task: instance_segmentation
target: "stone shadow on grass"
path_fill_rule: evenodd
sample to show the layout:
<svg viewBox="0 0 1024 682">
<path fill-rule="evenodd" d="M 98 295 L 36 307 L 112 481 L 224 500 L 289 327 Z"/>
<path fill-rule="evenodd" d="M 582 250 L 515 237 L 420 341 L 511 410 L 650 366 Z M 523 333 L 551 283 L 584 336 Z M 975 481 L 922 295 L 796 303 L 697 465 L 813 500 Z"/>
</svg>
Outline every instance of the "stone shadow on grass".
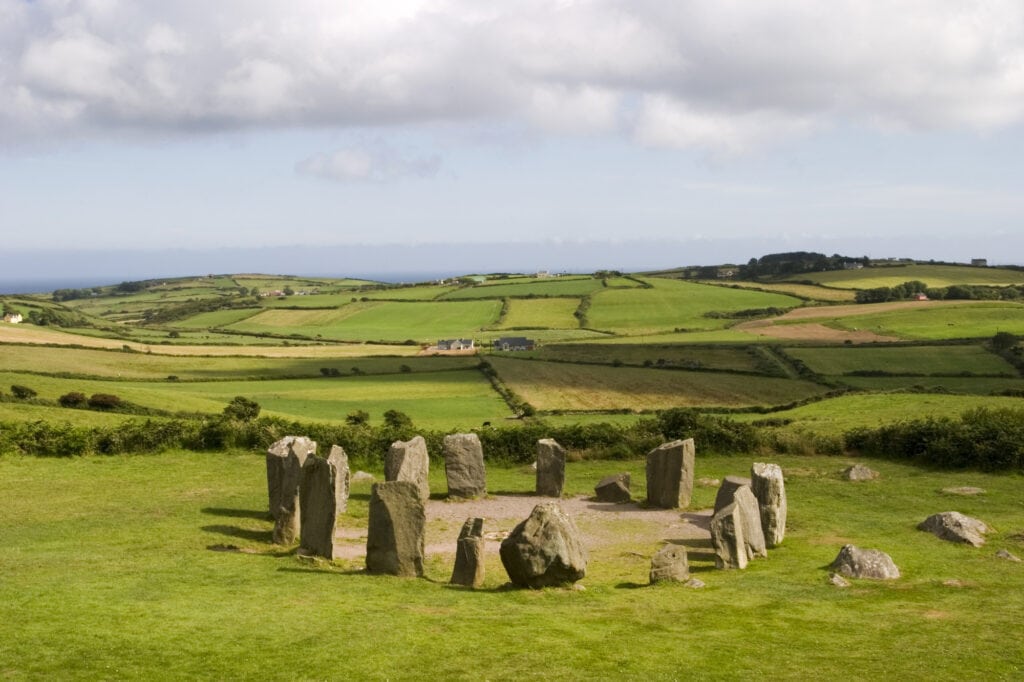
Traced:
<svg viewBox="0 0 1024 682">
<path fill-rule="evenodd" d="M 270 543 L 273 539 L 273 534 L 272 530 L 259 530 L 247 529 L 234 526 L 219 524 L 201 526 L 201 530 L 210 533 L 215 533 L 251 541 Z"/>
<path fill-rule="evenodd" d="M 206 514 L 231 518 L 247 518 L 251 519 L 264 520 L 272 518 L 269 511 L 263 510 L 258 511 L 254 510 L 238 509 L 215 507 L 203 507 L 200 512 Z"/>
</svg>

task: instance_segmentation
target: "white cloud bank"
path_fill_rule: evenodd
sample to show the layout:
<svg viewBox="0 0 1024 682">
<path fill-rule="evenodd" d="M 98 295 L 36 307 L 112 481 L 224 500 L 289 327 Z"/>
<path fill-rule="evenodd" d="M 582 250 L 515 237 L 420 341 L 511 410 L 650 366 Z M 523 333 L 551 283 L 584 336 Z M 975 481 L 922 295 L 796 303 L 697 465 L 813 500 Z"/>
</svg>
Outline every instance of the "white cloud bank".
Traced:
<svg viewBox="0 0 1024 682">
<path fill-rule="evenodd" d="M 1024 121 L 1024 4 L 1017 0 L 760 0 L 587 0 L 492 2 L 473 0 L 356 0 L 340 3 L 323 0 L 179 0 L 175 2 L 114 0 L 0 0 L 0 142 L 113 134 L 271 127 L 371 127 L 459 121 L 510 122 L 553 133 L 619 134 L 646 145 L 730 153 L 837 124 L 900 129 L 963 129 L 988 131 Z M 361 174 L 350 151 L 303 161 L 309 172 L 341 176 Z"/>
<path fill-rule="evenodd" d="M 315 155 L 300 162 L 295 166 L 298 172 L 340 182 L 390 182 L 406 178 L 423 178 L 435 176 L 441 167 L 440 156 L 420 156 L 404 153 L 380 139 L 340 149 L 330 153 Z"/>
</svg>

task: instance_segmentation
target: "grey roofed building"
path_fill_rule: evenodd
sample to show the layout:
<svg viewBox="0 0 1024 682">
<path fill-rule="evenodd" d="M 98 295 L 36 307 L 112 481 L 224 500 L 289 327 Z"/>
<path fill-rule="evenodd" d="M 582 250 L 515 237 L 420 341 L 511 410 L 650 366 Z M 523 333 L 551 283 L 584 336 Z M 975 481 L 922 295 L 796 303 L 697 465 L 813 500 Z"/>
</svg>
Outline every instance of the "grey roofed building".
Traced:
<svg viewBox="0 0 1024 682">
<path fill-rule="evenodd" d="M 493 346 L 495 350 L 506 351 L 514 351 L 533 350 L 536 344 L 534 340 L 523 337 L 502 337 L 494 341 Z"/>
</svg>

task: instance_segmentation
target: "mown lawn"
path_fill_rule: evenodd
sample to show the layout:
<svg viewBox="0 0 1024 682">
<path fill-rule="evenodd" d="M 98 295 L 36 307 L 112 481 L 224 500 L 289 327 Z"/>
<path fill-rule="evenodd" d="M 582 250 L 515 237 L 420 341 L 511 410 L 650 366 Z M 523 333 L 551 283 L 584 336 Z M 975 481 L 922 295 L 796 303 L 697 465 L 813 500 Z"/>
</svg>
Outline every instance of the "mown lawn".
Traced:
<svg viewBox="0 0 1024 682">
<path fill-rule="evenodd" d="M 1002 358 L 979 345 L 960 346 L 899 346 L 895 347 L 861 346 L 827 347 L 791 347 L 784 349 L 787 354 L 807 364 L 814 372 L 825 375 L 838 375 L 850 372 L 883 371 L 894 374 L 917 374 L 928 375 L 957 374 L 967 372 L 978 374 L 1006 374 L 1017 377 L 1017 370 Z"/>
<path fill-rule="evenodd" d="M 789 522 L 785 543 L 744 571 L 718 571 L 694 561 L 693 572 L 707 587 L 646 586 L 649 557 L 658 547 L 631 542 L 625 523 L 620 541 L 592 551 L 583 590 L 501 590 L 505 576 L 495 554 L 487 554 L 485 589 L 470 591 L 447 587 L 453 557 L 436 553 L 428 558 L 426 580 L 366 576 L 357 561 L 307 563 L 270 544 L 262 454 L 177 452 L 156 456 L 69 459 L 0 458 L 0 491 L 6 506 L 0 521 L 0 641 L 4 642 L 0 674 L 11 679 L 443 679 L 761 679 L 1015 679 L 1021 675 L 1024 649 L 1019 620 L 1024 603 L 1024 569 L 993 557 L 998 547 L 1024 554 L 1016 534 L 1024 528 L 1021 476 L 931 472 L 891 463 L 870 462 L 883 476 L 870 484 L 850 484 L 836 475 L 850 461 L 817 457 L 778 457 L 787 478 Z M 894 582 L 857 581 L 847 590 L 827 586 L 825 567 L 846 542 L 889 551 L 904 575 Z M 996 527 L 984 549 L 952 545 L 913 528 L 926 515 L 953 507 Z M 630 470 L 642 495 L 642 461 L 569 464 L 567 494 L 587 494 L 601 474 Z M 532 472 L 491 467 L 489 488 L 512 492 L 532 489 Z M 747 472 L 748 459 L 698 456 L 699 478 Z M 369 485 L 356 484 L 342 528 L 364 533 Z M 939 491 L 953 485 L 976 485 L 988 491 L 977 498 L 950 497 Z M 695 506 L 711 505 L 715 488 L 697 488 Z M 212 551 L 230 544 L 252 553 Z"/>
<path fill-rule="evenodd" d="M 975 304 L 969 304 L 946 307 L 932 307 L 834 319 L 829 324 L 840 328 L 868 330 L 884 335 L 893 335 L 915 340 L 934 340 L 968 338 L 989 338 L 1001 331 L 1024 335 L 1024 305 L 1010 302 L 980 302 Z"/>
</svg>

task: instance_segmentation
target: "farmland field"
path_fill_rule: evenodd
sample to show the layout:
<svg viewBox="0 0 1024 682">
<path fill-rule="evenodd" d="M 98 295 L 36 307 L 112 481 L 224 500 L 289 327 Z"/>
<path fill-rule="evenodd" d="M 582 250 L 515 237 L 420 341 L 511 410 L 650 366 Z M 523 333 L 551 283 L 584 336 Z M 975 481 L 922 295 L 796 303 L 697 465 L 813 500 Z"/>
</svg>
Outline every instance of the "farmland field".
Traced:
<svg viewBox="0 0 1024 682">
<path fill-rule="evenodd" d="M 915 280 L 924 282 L 930 287 L 944 287 L 956 284 L 971 285 L 1005 286 L 1013 284 L 1019 285 L 1024 284 L 1024 271 L 993 268 L 974 267 L 963 265 L 947 265 L 915 264 L 910 265 L 883 267 L 872 267 L 859 270 L 846 270 L 799 274 L 792 279 L 813 281 L 831 287 L 853 289 L 866 289 L 882 287 L 893 287 L 905 282 Z"/>
<path fill-rule="evenodd" d="M 985 395 L 1007 391 L 1024 391 L 1024 379 L 1019 378 L 975 377 L 944 376 L 938 377 L 880 377 L 838 376 L 829 378 L 840 384 L 868 391 L 885 392 L 906 390 L 945 391 L 957 393 Z"/>
<path fill-rule="evenodd" d="M 526 283 L 509 283 L 482 285 L 459 289 L 441 297 L 448 300 L 507 297 L 547 296 L 569 297 L 586 295 L 603 288 L 600 280 L 595 278 L 581 278 L 573 279 L 552 278 L 533 281 Z"/>
<path fill-rule="evenodd" d="M 1016 377 L 1018 373 L 1015 368 L 1000 357 L 977 345 L 960 346 L 832 347 L 792 347 L 784 349 L 787 354 L 806 363 L 813 372 L 825 375 L 839 375 L 851 372 L 882 371 L 892 374 L 949 375 L 967 372 L 978 374 L 1005 374 Z"/>
<path fill-rule="evenodd" d="M 636 410 L 694 406 L 716 406 L 727 407 L 783 404 L 825 393 L 829 389 L 810 382 L 736 374 L 586 365 L 510 359 L 491 355 L 489 360 L 503 381 L 514 391 L 539 410 L 586 410 L 624 408 Z"/>
<path fill-rule="evenodd" d="M 242 309 L 228 309 L 202 313 L 193 316 L 185 319 L 172 322 L 168 326 L 180 328 L 205 329 L 223 327 L 233 324 L 259 313 L 260 308 L 244 308 Z"/>
<path fill-rule="evenodd" d="M 868 315 L 860 315 L 835 319 L 830 324 L 847 329 L 871 330 L 881 334 L 889 334 L 909 339 L 934 340 L 965 338 L 988 338 L 1001 331 L 1024 335 L 1024 305 L 1018 303 L 1000 302 L 973 302 L 964 305 L 921 308 Z"/>
<path fill-rule="evenodd" d="M 600 363 L 611 364 L 618 361 L 624 364 L 637 366 L 651 363 L 658 366 L 716 369 L 753 372 L 762 371 L 757 358 L 749 349 L 740 347 L 707 347 L 683 345 L 647 344 L 622 344 L 608 345 L 592 343 L 588 344 L 561 344 L 544 347 L 534 351 L 522 353 L 522 357 L 570 362 Z"/>
<path fill-rule="evenodd" d="M 855 292 L 851 290 L 838 289 L 805 284 L 789 283 L 776 283 L 745 281 L 730 281 L 725 286 L 720 282 L 704 281 L 700 279 L 699 283 L 722 286 L 760 290 L 795 296 L 815 301 L 834 303 L 853 302 L 855 298 Z"/>
<path fill-rule="evenodd" d="M 530 327 L 576 329 L 579 325 L 578 321 L 573 315 L 580 303 L 579 299 L 571 298 L 540 298 L 536 299 L 510 299 L 508 312 L 501 326 L 503 328 L 526 328 Z"/>
</svg>

